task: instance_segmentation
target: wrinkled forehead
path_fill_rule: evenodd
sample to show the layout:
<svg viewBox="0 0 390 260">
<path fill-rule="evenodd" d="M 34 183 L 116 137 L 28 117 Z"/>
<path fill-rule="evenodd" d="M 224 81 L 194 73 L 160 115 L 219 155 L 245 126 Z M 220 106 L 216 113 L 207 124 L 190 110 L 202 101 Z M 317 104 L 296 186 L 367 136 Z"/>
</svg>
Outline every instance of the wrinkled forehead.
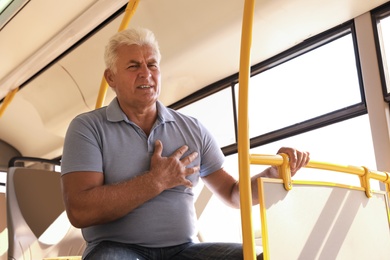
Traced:
<svg viewBox="0 0 390 260">
<path fill-rule="evenodd" d="M 124 56 L 135 60 L 142 60 L 153 61 L 159 63 L 160 63 L 161 57 L 160 53 L 158 49 L 154 48 L 154 46 L 146 44 L 142 45 L 134 44 L 129 45 L 123 44 L 117 47 L 117 53 L 119 57 L 119 58 Z"/>
</svg>

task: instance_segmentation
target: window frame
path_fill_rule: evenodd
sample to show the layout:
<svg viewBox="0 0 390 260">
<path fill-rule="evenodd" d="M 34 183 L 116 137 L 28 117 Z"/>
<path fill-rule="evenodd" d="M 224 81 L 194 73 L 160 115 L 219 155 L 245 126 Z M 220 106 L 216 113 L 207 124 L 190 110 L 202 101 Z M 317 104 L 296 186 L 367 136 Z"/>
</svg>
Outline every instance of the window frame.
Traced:
<svg viewBox="0 0 390 260">
<path fill-rule="evenodd" d="M 252 71 L 252 76 L 274 67 L 327 44 L 344 36 L 351 33 L 354 47 L 355 59 L 361 99 L 361 102 L 351 106 L 345 107 L 335 111 L 309 119 L 305 121 L 268 133 L 255 137 L 250 140 L 250 148 L 252 148 L 280 140 L 285 138 L 303 133 L 329 125 L 362 115 L 367 114 L 368 113 L 366 103 L 359 56 L 354 21 L 351 20 L 306 40 L 302 43 L 295 46 L 263 62 L 253 66 Z"/>
<path fill-rule="evenodd" d="M 373 29 L 376 52 L 376 55 L 378 63 L 381 83 L 382 87 L 383 97 L 385 102 L 390 103 L 390 86 L 387 86 L 385 69 L 383 65 L 382 48 L 381 48 L 379 32 L 378 31 L 378 26 L 379 20 L 384 19 L 382 18 L 390 17 L 390 2 L 389 2 L 371 11 L 371 17 Z M 389 80 L 390 82 L 390 77 Z"/>
<path fill-rule="evenodd" d="M 297 45 L 281 53 L 251 67 L 251 77 L 263 72 L 322 46 L 350 33 L 353 41 L 356 65 L 357 73 L 361 98 L 361 102 L 351 106 L 345 107 L 335 111 L 309 119 L 300 123 L 296 124 L 254 137 L 250 139 L 250 149 L 289 137 L 303 133 L 358 116 L 363 115 L 368 113 L 366 103 L 359 56 L 354 21 L 352 20 L 312 37 Z M 171 109 L 179 109 L 207 96 L 215 93 L 225 88 L 231 88 L 232 92 L 234 115 L 236 142 L 221 148 L 226 157 L 227 156 L 238 152 L 237 137 L 237 111 L 238 107 L 236 102 L 235 89 L 238 83 L 238 79 L 239 73 L 235 74 L 209 85 L 202 89 L 169 106 Z"/>
</svg>

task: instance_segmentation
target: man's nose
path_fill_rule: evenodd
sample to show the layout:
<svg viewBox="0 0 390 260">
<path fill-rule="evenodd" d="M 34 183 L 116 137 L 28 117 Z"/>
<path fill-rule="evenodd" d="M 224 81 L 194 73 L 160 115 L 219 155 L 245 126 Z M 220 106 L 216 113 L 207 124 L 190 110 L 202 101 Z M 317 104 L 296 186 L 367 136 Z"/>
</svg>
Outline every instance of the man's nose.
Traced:
<svg viewBox="0 0 390 260">
<path fill-rule="evenodd" d="M 151 74 L 150 70 L 147 65 L 143 64 L 142 64 L 140 68 L 139 75 L 141 77 L 147 78 L 151 76 Z"/>
</svg>

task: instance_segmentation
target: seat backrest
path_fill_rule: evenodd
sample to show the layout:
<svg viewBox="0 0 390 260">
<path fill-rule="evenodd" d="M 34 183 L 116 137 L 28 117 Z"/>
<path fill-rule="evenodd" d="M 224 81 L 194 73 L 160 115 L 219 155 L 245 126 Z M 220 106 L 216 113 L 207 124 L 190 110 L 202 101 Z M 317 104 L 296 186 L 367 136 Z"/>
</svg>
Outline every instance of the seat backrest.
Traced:
<svg viewBox="0 0 390 260">
<path fill-rule="evenodd" d="M 7 221 L 9 242 L 8 259 L 40 259 L 49 257 L 68 256 L 74 256 L 81 255 L 85 248 L 85 243 L 80 230 L 73 227 L 66 216 L 62 197 L 60 179 L 60 173 L 55 171 L 43 169 L 34 169 L 22 167 L 10 167 L 7 174 L 6 194 L 7 210 Z M 55 229 L 56 238 L 47 238 L 47 234 L 53 233 L 50 229 Z M 57 230 L 60 226 L 61 230 Z"/>
<path fill-rule="evenodd" d="M 0 260 L 6 260 L 7 258 L 8 241 L 7 234 L 6 215 L 6 204 L 5 193 L 0 191 Z"/>
</svg>

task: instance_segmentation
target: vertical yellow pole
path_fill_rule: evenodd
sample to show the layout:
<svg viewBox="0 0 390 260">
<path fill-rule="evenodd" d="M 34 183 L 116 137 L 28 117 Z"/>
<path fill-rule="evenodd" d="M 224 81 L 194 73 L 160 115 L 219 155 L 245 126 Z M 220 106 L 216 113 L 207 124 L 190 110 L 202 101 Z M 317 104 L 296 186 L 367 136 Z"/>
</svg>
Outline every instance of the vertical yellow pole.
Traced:
<svg viewBox="0 0 390 260">
<path fill-rule="evenodd" d="M 124 16 L 122 20 L 121 24 L 118 30 L 119 31 L 121 31 L 127 28 L 129 23 L 130 23 L 130 20 L 134 14 L 138 5 L 140 0 L 130 0 L 128 4 L 127 5 Z"/>
<path fill-rule="evenodd" d="M 0 116 L 1 118 L 5 110 L 8 106 L 17 92 L 18 92 L 19 88 L 18 87 L 14 89 L 8 93 L 4 99 L 3 103 L 0 107 Z"/>
<path fill-rule="evenodd" d="M 239 183 L 240 195 L 241 215 L 243 242 L 243 251 L 245 260 L 256 259 L 256 255 L 254 238 L 254 234 L 252 222 L 252 211 L 251 180 L 250 175 L 249 140 L 248 125 L 249 127 L 248 116 L 248 88 L 250 76 L 250 54 L 252 39 L 252 33 L 254 10 L 254 0 L 246 0 L 244 6 L 243 20 L 242 25 L 241 48 L 240 58 L 239 81 L 238 127 L 238 149 L 239 171 Z"/>
<path fill-rule="evenodd" d="M 131 18 L 133 16 L 138 5 L 140 0 L 130 0 L 126 8 L 125 13 L 118 31 L 121 31 L 127 28 Z M 108 87 L 108 83 L 106 81 L 104 75 L 102 78 L 100 89 L 97 100 L 95 108 L 99 108 L 103 105 Z"/>
</svg>

